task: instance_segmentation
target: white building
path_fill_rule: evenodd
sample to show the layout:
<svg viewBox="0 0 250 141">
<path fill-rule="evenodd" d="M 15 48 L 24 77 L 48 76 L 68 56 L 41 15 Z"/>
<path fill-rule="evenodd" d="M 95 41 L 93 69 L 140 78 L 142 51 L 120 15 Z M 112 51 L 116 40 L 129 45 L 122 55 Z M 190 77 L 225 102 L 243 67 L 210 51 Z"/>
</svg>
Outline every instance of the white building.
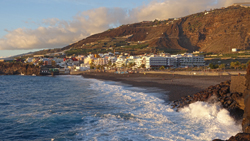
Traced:
<svg viewBox="0 0 250 141">
<path fill-rule="evenodd" d="M 89 64 L 93 61 L 94 57 L 94 56 L 95 55 L 91 54 L 89 55 L 85 58 L 84 59 L 84 63 L 85 65 Z"/>
<path fill-rule="evenodd" d="M 150 57 L 146 58 L 146 69 L 153 68 L 157 69 L 161 67 L 162 66 L 166 67 L 164 68 L 169 67 L 173 67 L 175 63 L 175 59 L 170 57 Z"/>
<path fill-rule="evenodd" d="M 181 57 L 180 62 L 180 67 L 188 67 L 186 66 L 191 67 L 196 67 L 203 66 L 205 65 L 204 56 L 195 56 L 191 54 L 185 54 Z"/>
<path fill-rule="evenodd" d="M 33 61 L 33 57 L 30 58 L 29 56 L 26 60 L 27 63 L 31 63 Z"/>
<path fill-rule="evenodd" d="M 116 67 L 120 68 L 124 65 L 122 64 L 126 65 L 126 62 L 127 60 L 125 56 L 121 56 L 121 55 L 117 58 L 116 63 Z"/>
<path fill-rule="evenodd" d="M 56 62 L 56 64 L 58 64 L 62 63 L 64 59 L 62 58 L 53 58 L 52 60 Z"/>
<path fill-rule="evenodd" d="M 232 52 L 237 52 L 237 48 L 232 48 Z"/>
<path fill-rule="evenodd" d="M 96 66 L 101 65 L 101 66 L 104 65 L 108 64 L 108 57 L 103 57 L 105 58 L 98 58 L 94 59 L 94 62 L 93 62 Z"/>
<path fill-rule="evenodd" d="M 116 63 L 117 59 L 115 56 L 109 56 L 108 59 L 108 61 L 110 61 L 112 65 Z"/>
</svg>

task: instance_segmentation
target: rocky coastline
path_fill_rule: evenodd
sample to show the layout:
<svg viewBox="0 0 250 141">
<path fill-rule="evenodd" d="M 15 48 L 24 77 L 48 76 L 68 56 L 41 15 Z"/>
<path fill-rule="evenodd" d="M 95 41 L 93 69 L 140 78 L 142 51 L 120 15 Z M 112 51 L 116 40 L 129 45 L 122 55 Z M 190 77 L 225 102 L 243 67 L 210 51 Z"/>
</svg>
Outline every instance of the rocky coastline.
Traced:
<svg viewBox="0 0 250 141">
<path fill-rule="evenodd" d="M 183 97 L 182 96 L 180 100 L 172 101 L 171 104 L 172 108 L 176 108 L 177 110 L 180 108 L 182 108 L 189 105 L 190 104 L 198 101 L 202 101 L 212 103 L 217 103 L 221 105 L 221 106 L 229 111 L 232 117 L 234 117 L 238 122 L 238 120 L 242 120 L 244 111 L 244 107 L 243 107 L 241 102 L 243 97 L 243 93 L 233 92 L 232 94 L 230 91 L 231 80 L 227 80 L 229 81 L 221 82 L 221 83 L 214 86 L 211 86 L 206 89 L 192 95 L 190 95 Z"/>
<path fill-rule="evenodd" d="M 31 64 L 17 63 L 9 63 L 1 62 L 0 65 L 0 75 L 21 75 L 19 74 L 30 75 L 34 74 L 36 75 L 40 75 L 40 68 L 37 66 Z"/>
<path fill-rule="evenodd" d="M 198 101 L 202 101 L 210 103 L 216 103 L 222 107 L 228 110 L 237 123 L 242 124 L 242 130 L 243 132 L 231 137 L 226 141 L 250 141 L 250 133 L 245 131 L 246 127 L 250 125 L 249 122 L 250 120 L 246 120 L 249 115 L 250 114 L 246 114 L 249 106 L 244 106 L 249 102 L 245 102 L 245 92 L 247 87 L 238 86 L 240 81 L 245 81 L 245 77 L 250 76 L 250 72 L 245 76 L 232 76 L 232 81 L 226 78 L 228 77 L 219 79 L 215 77 L 201 76 L 181 76 L 161 75 L 148 75 L 144 76 L 140 74 L 122 75 L 118 75 L 106 73 L 91 73 L 81 74 L 86 78 L 93 78 L 97 79 L 117 81 L 132 85 L 138 87 L 156 87 L 161 89 L 165 89 L 174 92 L 166 93 L 170 99 L 175 99 L 169 104 L 178 111 L 178 109 Z M 200 84 L 197 83 L 205 83 L 211 79 L 218 79 L 212 83 L 214 84 L 206 88 Z M 186 91 L 186 95 L 182 95 L 183 91 L 180 93 L 176 93 L 175 89 L 182 89 Z M 196 87 L 197 93 L 195 90 L 190 91 L 188 90 L 193 89 Z M 180 98 L 177 99 L 176 97 L 172 97 L 172 94 Z M 214 139 L 214 141 L 223 141 L 218 139 Z M 218 80 L 224 80 L 223 82 L 219 83 Z M 242 85 L 248 84 L 246 81 Z M 175 83 L 180 83 L 180 85 L 176 85 Z M 238 80 L 234 78 L 241 78 Z M 250 87 L 249 89 L 249 95 L 250 93 Z M 192 85 L 197 84 L 196 86 Z M 189 83 L 185 83 L 188 81 Z"/>
<path fill-rule="evenodd" d="M 240 83 L 238 82 L 233 82 L 235 81 L 239 81 L 239 80 L 235 79 L 229 80 L 213 86 L 211 86 L 206 89 L 192 95 L 190 95 L 183 97 L 182 96 L 180 100 L 172 101 L 171 104 L 172 108 L 176 109 L 178 111 L 179 108 L 182 108 L 189 105 L 190 104 L 198 101 L 202 101 L 210 103 L 215 103 L 226 109 L 230 112 L 230 115 L 234 118 L 236 122 L 241 123 L 243 132 L 231 137 L 227 140 L 225 141 L 250 141 L 250 64 L 247 70 L 247 75 L 242 80 L 242 76 L 239 76 L 240 82 L 241 81 L 243 81 L 241 85 L 245 85 L 243 86 L 238 85 L 240 84 L 233 84 L 232 86 L 232 83 Z M 222 141 L 224 140 L 217 139 L 212 140 L 215 141 Z"/>
</svg>

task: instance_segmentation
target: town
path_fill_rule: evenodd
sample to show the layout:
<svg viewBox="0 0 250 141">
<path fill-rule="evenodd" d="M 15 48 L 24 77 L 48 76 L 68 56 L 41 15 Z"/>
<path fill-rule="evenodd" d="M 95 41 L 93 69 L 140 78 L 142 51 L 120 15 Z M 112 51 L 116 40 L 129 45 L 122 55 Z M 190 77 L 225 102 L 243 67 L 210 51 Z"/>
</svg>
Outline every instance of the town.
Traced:
<svg viewBox="0 0 250 141">
<path fill-rule="evenodd" d="M 63 53 L 59 53 L 48 56 L 46 55 L 33 55 L 33 57 L 27 57 L 22 63 L 27 63 L 37 65 L 35 66 L 40 66 L 41 69 L 40 74 L 44 75 L 53 73 L 58 74 L 70 74 L 81 73 L 82 71 L 93 70 L 92 69 L 105 71 L 106 70 L 126 70 L 126 74 L 128 70 L 136 70 L 140 69 L 149 70 L 162 70 L 172 68 L 181 68 L 196 67 L 200 67 L 205 65 L 204 56 L 195 55 L 190 53 L 179 54 L 175 55 L 170 55 L 169 53 L 149 54 L 138 55 L 134 56 L 127 53 L 111 52 L 106 53 L 102 53 L 94 54 L 89 53 L 89 55 L 67 56 Z M 13 59 L 6 59 L 1 61 L 13 61 Z M 22 61 L 18 59 L 14 61 Z"/>
</svg>

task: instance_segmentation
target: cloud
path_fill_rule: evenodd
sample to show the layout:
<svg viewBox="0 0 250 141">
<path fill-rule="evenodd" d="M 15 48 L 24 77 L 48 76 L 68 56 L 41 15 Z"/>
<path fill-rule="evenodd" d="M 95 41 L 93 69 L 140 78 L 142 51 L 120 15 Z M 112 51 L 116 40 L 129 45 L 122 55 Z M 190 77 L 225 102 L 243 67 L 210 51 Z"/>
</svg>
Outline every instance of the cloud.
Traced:
<svg viewBox="0 0 250 141">
<path fill-rule="evenodd" d="M 154 0 L 147 5 L 144 5 L 130 10 L 119 8 L 108 8 L 102 7 L 82 12 L 74 16 L 71 21 L 60 20 L 56 18 L 49 19 L 45 19 L 37 25 L 41 25 L 44 24 L 48 26 L 40 26 L 36 29 L 20 28 L 11 31 L 6 29 L 7 33 L 4 37 L 0 39 L 0 50 L 7 50 L 30 49 L 55 48 L 59 47 L 63 47 L 69 44 L 80 40 L 90 35 L 98 33 L 106 30 L 112 26 L 118 26 L 124 24 L 132 23 L 146 20 L 163 19 L 186 16 L 187 15 L 202 11 L 207 10 L 211 8 L 215 8 L 226 7 L 238 1 L 236 0 L 162 0 L 158 1 Z"/>
</svg>

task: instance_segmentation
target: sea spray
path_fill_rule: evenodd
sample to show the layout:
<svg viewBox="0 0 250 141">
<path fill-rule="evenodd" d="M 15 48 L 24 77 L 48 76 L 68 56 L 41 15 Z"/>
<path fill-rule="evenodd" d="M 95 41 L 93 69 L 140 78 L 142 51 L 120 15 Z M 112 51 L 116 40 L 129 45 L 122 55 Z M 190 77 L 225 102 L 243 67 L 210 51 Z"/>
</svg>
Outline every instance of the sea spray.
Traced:
<svg viewBox="0 0 250 141">
<path fill-rule="evenodd" d="M 219 137 L 224 139 L 228 139 L 230 134 L 234 135 L 241 131 L 241 127 L 240 125 L 236 125 L 236 123 L 232 117 L 230 117 L 230 113 L 225 109 L 223 107 L 222 109 L 220 104 L 210 104 L 206 102 L 195 102 L 181 109 L 180 108 L 180 113 L 183 113 L 186 117 L 186 119 L 190 122 L 194 124 L 200 124 L 205 129 L 204 132 L 201 137 L 203 138 L 207 137 L 208 138 L 214 139 Z M 200 139 L 202 138 L 198 138 L 196 139 Z"/>
<path fill-rule="evenodd" d="M 236 125 L 233 119 L 229 116 L 229 112 L 225 109 L 221 109 L 219 105 L 202 102 L 198 102 L 191 104 L 187 107 L 183 108 L 178 112 L 174 111 L 170 106 L 165 104 L 163 100 L 156 97 L 156 93 L 151 93 L 131 91 L 131 87 L 115 85 L 115 83 L 96 80 L 91 80 L 93 82 L 89 88 L 102 94 L 99 101 L 116 108 L 108 113 L 100 113 L 95 116 L 96 122 L 87 124 L 89 126 L 84 125 L 81 129 L 82 133 L 77 135 L 77 139 L 88 140 L 165 140 L 211 140 L 216 138 L 227 139 L 241 130 L 240 125 Z M 119 116 L 121 115 L 127 115 L 125 116 Z"/>
</svg>

